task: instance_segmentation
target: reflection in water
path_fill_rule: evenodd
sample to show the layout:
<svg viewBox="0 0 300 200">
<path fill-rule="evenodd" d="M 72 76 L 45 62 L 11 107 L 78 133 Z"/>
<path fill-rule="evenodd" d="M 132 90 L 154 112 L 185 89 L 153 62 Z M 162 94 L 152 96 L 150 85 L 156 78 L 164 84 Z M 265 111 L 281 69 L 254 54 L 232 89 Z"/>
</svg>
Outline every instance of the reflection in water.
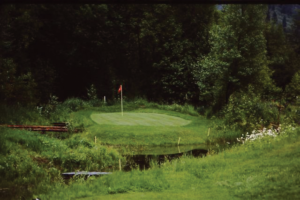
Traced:
<svg viewBox="0 0 300 200">
<path fill-rule="evenodd" d="M 220 145 L 212 146 L 204 144 L 199 144 L 195 145 L 191 145 L 169 146 L 109 146 L 115 149 L 126 158 L 126 162 L 122 164 L 122 171 L 129 171 L 133 169 L 138 169 L 142 170 L 149 169 L 153 165 L 159 165 L 166 161 L 171 161 L 174 159 L 178 159 L 183 156 L 202 157 L 207 155 L 209 149 L 215 151 L 213 152 L 218 152 L 223 150 L 229 147 L 229 144 L 224 145 Z M 119 169 L 119 165 L 111 166 L 101 169 L 101 171 L 109 172 L 118 171 Z"/>
<path fill-rule="evenodd" d="M 112 146 L 112 148 L 116 149 L 120 154 L 125 155 L 163 155 L 176 154 L 186 152 L 197 149 L 207 149 L 211 148 L 207 145 L 205 144 L 199 144 L 195 145 L 190 145 L 170 146 Z"/>
<path fill-rule="evenodd" d="M 150 168 L 152 163 L 154 164 L 158 164 L 159 166 L 166 161 L 171 161 L 174 159 L 178 159 L 184 155 L 196 157 L 201 157 L 205 156 L 208 151 L 204 149 L 197 149 L 191 150 L 187 152 L 180 152 L 180 148 L 178 146 L 179 153 L 173 154 L 153 155 L 127 155 L 126 158 L 126 163 L 123 167 L 124 172 L 125 171 L 130 171 L 130 170 L 139 168 L 141 170 L 145 170 Z"/>
<path fill-rule="evenodd" d="M 132 151 L 131 156 L 128 152 L 122 155 L 126 158 L 126 163 L 122 165 L 122 170 L 125 171 L 129 171 L 133 169 L 137 169 L 144 170 L 149 169 L 153 164 L 157 164 L 160 166 L 163 162 L 167 161 L 171 161 L 174 159 L 178 159 L 184 155 L 186 156 L 201 157 L 205 156 L 207 154 L 208 150 L 204 149 L 203 150 L 203 145 L 198 145 L 198 147 L 201 146 L 202 148 L 192 149 L 190 148 L 195 148 L 194 146 L 160 147 L 143 147 L 138 149 L 134 149 L 137 151 Z M 116 168 L 112 168 L 111 170 L 116 170 Z M 110 170 L 107 167 L 106 170 Z M 155 150 L 153 151 L 151 153 L 151 150 Z M 156 153 L 161 153 L 159 154 L 154 154 Z"/>
</svg>

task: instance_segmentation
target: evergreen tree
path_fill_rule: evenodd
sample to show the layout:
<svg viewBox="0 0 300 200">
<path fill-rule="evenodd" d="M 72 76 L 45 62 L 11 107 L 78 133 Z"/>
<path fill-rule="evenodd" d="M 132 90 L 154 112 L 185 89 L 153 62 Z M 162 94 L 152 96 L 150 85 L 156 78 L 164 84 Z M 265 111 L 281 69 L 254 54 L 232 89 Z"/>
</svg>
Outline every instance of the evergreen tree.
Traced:
<svg viewBox="0 0 300 200">
<path fill-rule="evenodd" d="M 286 31 L 286 27 L 287 25 L 286 20 L 286 16 L 283 17 L 282 25 L 285 31 Z"/>
<path fill-rule="evenodd" d="M 300 52 L 300 10 L 297 10 L 297 14 L 295 16 L 294 14 L 292 28 L 291 32 L 289 39 L 291 41 L 291 45 L 292 44 L 295 51 L 299 56 Z"/>
<path fill-rule="evenodd" d="M 277 15 L 275 10 L 273 13 L 272 19 L 273 23 L 277 24 L 278 22 L 278 20 Z"/>
<path fill-rule="evenodd" d="M 270 11 L 268 9 L 267 14 L 266 20 L 268 23 L 271 19 L 270 18 Z"/>
</svg>

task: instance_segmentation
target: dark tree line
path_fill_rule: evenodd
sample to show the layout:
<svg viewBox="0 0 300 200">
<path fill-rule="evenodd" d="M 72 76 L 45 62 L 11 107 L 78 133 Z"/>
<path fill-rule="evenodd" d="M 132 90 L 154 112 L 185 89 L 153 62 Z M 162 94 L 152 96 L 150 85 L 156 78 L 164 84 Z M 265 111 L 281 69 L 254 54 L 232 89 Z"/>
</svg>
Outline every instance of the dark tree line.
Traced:
<svg viewBox="0 0 300 200">
<path fill-rule="evenodd" d="M 222 96 L 218 91 L 225 91 L 225 104 L 231 94 L 248 84 L 252 83 L 251 76 L 257 75 L 258 71 L 263 69 L 272 71 L 271 79 L 275 82 L 273 86 L 283 89 L 291 80 L 297 69 L 299 41 L 293 37 L 299 33 L 299 18 L 295 18 L 294 32 L 287 37 L 277 24 L 266 22 L 267 14 L 267 7 L 257 5 L 247 6 L 238 6 L 226 5 L 223 12 L 217 11 L 215 5 L 206 4 L 202 5 L 182 4 L 137 4 L 106 4 L 89 5 L 79 4 L 65 5 L 51 4 L 25 4 L 9 5 L 0 5 L 0 85 L 0 98 L 2 102 L 32 104 L 47 102 L 50 94 L 58 96 L 60 100 L 72 97 L 87 98 L 87 90 L 93 84 L 96 89 L 98 97 L 107 96 L 108 100 L 116 98 L 119 85 L 123 85 L 125 96 L 129 98 L 142 97 L 155 101 L 200 104 L 209 104 Z M 224 45 L 237 51 L 230 54 L 224 56 Z M 241 17 L 241 20 L 232 20 L 228 10 Z M 237 41 L 226 34 L 233 34 L 241 38 Z M 204 58 L 208 58 L 201 64 L 195 64 Z M 199 75 L 202 70 L 205 65 L 208 70 Z M 218 77 L 218 81 L 214 82 L 213 77 Z M 210 68 L 221 69 L 215 72 Z M 265 56 L 269 62 L 263 62 Z M 251 43 L 251 36 L 256 42 Z M 255 63 L 254 58 L 261 61 Z M 223 67 L 230 66 L 227 71 Z M 252 75 L 246 79 L 246 74 Z M 235 72 L 236 68 L 242 72 Z M 200 80 L 204 73 L 208 73 Z M 218 76 L 213 75 L 218 72 Z M 228 86 L 222 89 L 224 85 Z"/>
</svg>

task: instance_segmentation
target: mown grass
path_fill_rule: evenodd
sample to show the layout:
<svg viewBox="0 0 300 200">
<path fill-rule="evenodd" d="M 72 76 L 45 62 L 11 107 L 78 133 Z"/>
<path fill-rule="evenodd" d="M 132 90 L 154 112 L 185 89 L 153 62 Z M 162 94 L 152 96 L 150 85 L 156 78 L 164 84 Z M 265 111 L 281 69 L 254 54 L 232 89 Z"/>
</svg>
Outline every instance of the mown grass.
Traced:
<svg viewBox="0 0 300 200">
<path fill-rule="evenodd" d="M 94 199 L 152 199 L 156 198 L 163 199 L 300 199 L 300 181 L 299 159 L 300 151 L 299 147 L 300 143 L 300 128 L 294 130 L 290 130 L 275 138 L 264 138 L 260 140 L 245 143 L 244 145 L 236 145 L 231 148 L 217 154 L 208 156 L 204 158 L 191 158 L 187 157 L 165 163 L 164 166 L 159 167 L 153 163 L 151 170 L 145 171 L 134 170 L 130 172 L 120 172 L 86 182 L 78 182 L 71 185 L 60 188 L 53 188 L 53 192 L 46 195 L 41 195 L 41 199 L 85 199 L 89 200 Z"/>
<path fill-rule="evenodd" d="M 115 113 L 109 113 L 93 114 L 90 116 L 93 121 L 100 125 L 106 124 L 113 125 L 124 125 L 128 126 L 132 125 L 134 126 L 138 125 L 145 126 L 184 126 L 190 123 L 190 121 L 181 118 L 163 114 L 151 113 L 146 113 L 126 112 L 121 114 L 120 116 L 120 113 L 113 112 Z"/>
<path fill-rule="evenodd" d="M 98 108 L 96 112 L 94 109 L 88 109 L 80 111 L 74 114 L 74 118 L 83 121 L 86 126 L 86 130 L 89 132 L 88 136 L 91 140 L 96 136 L 101 143 L 101 144 L 112 145 L 178 145 L 178 140 L 180 136 L 180 144 L 184 145 L 187 144 L 195 144 L 204 143 L 207 135 L 207 131 L 210 125 L 210 121 L 201 116 L 197 117 L 172 111 L 162 110 L 150 108 L 139 108 L 130 112 L 137 113 L 153 113 L 164 114 L 172 116 L 178 117 L 192 122 L 184 126 L 141 126 L 143 125 L 128 126 L 104 124 L 101 125 L 96 123 L 89 117 L 93 114 L 102 113 L 108 110 L 106 107 L 104 109 Z M 123 115 L 126 117 L 126 114 Z"/>
</svg>

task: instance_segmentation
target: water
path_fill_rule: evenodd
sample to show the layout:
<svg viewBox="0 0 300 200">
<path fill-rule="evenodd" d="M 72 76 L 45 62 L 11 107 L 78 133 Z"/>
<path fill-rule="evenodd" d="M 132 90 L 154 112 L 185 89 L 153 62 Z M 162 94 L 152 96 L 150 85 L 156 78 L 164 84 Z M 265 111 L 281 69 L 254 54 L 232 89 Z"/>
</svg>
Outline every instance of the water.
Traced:
<svg viewBox="0 0 300 200">
<path fill-rule="evenodd" d="M 174 159 L 178 159 L 183 156 L 187 156 L 200 157 L 206 156 L 209 148 L 206 144 L 199 144 L 195 145 L 171 146 L 124 146 L 118 147 L 114 146 L 114 148 L 118 150 L 121 155 L 126 158 L 126 162 L 121 164 L 122 171 L 128 171 L 139 168 L 141 170 L 145 170 L 150 168 L 152 163 L 160 165 L 162 163 L 166 161 L 171 161 Z M 111 171 L 119 170 L 119 166 L 111 166 L 102 170 L 113 172 Z"/>
</svg>

